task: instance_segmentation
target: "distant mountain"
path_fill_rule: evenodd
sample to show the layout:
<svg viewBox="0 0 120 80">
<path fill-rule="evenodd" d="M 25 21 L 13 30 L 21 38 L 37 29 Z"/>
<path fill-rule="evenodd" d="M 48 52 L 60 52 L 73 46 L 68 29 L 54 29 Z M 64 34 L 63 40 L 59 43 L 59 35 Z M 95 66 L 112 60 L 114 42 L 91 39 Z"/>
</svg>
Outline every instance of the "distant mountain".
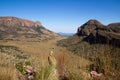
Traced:
<svg viewBox="0 0 120 80">
<path fill-rule="evenodd" d="M 62 36 L 64 36 L 68 37 L 73 35 L 75 33 L 67 33 L 59 32 L 58 34 Z"/>
<path fill-rule="evenodd" d="M 15 17 L 0 17 L 0 39 L 13 39 L 22 40 L 26 39 L 28 40 L 32 39 L 30 40 L 42 40 L 56 38 L 54 37 L 58 36 L 57 34 L 49 30 L 42 26 L 42 24 L 38 21 L 34 22 L 30 20 L 23 19 Z"/>
</svg>

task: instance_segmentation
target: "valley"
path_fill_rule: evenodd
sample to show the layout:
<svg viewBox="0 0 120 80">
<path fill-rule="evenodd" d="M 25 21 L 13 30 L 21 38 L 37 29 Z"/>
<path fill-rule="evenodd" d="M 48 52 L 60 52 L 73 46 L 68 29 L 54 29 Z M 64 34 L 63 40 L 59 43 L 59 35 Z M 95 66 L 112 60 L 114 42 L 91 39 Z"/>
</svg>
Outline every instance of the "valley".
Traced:
<svg viewBox="0 0 120 80">
<path fill-rule="evenodd" d="M 58 35 L 58 34 L 47 29 L 39 22 L 35 22 L 28 20 L 15 17 L 0 17 L 0 69 L 1 73 L 0 74 L 0 80 L 90 80 L 100 80 L 98 79 L 107 80 L 119 80 L 120 75 L 119 71 L 120 71 L 119 67 L 120 67 L 120 42 L 119 23 L 112 23 L 107 26 L 103 24 L 96 20 L 90 20 L 88 21 L 78 28 L 76 33 L 68 37 Z M 97 74 L 93 74 L 92 72 L 96 73 Z M 34 71 L 31 73 L 29 72 Z"/>
<path fill-rule="evenodd" d="M 69 71 L 74 71 L 78 73 L 80 73 L 81 69 L 80 71 L 79 67 L 84 69 L 87 64 L 88 66 L 89 62 L 89 61 L 85 59 L 73 54 L 69 51 L 64 48 L 61 47 L 56 45 L 56 42 L 59 40 L 64 39 L 64 37 L 59 37 L 57 38 L 52 40 L 40 42 L 35 42 L 19 41 L 11 41 L 3 42 L 5 41 L 0 41 L 0 45 L 5 46 L 14 46 L 18 48 L 22 54 L 20 52 L 20 56 L 23 57 L 24 57 L 26 58 L 15 58 L 11 55 L 17 55 L 17 51 L 15 51 L 11 49 L 11 54 L 7 54 L 7 51 L 6 53 L 2 52 L 0 52 L 1 60 L 0 59 L 1 64 L 8 64 L 3 67 L 4 66 L 0 66 L 1 71 L 3 68 L 4 70 L 4 72 L 2 73 L 0 73 L 1 79 L 2 77 L 4 78 L 3 74 L 4 75 L 9 77 L 10 75 L 11 80 L 18 80 L 18 75 L 20 75 L 19 71 L 17 70 L 16 69 L 14 65 L 15 64 L 21 61 L 23 62 L 28 61 L 29 61 L 34 65 L 37 70 L 39 70 L 41 66 L 45 66 L 49 65 L 48 62 L 48 56 L 50 52 L 52 49 L 53 47 L 54 49 L 54 54 L 58 62 L 59 62 L 60 57 L 64 55 L 65 61 L 63 62 L 65 67 L 67 70 L 67 71 L 71 70 Z M 7 57 L 8 59 L 5 58 Z M 8 50 L 10 50 L 9 48 Z M 26 55 L 27 57 L 25 57 Z M 12 73 L 12 77 L 11 75 Z M 13 61 L 15 62 L 12 62 Z"/>
</svg>

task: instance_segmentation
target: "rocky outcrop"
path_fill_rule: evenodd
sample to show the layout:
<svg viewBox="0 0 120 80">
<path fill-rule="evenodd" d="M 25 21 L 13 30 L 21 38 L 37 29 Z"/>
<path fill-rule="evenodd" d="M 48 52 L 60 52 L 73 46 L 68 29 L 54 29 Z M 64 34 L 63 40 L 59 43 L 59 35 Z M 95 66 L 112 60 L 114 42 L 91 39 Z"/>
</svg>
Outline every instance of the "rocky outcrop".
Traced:
<svg viewBox="0 0 120 80">
<path fill-rule="evenodd" d="M 107 26 L 106 26 L 102 24 L 96 20 L 89 20 L 88 22 L 84 24 L 80 27 L 78 28 L 77 35 L 80 36 L 85 36 L 85 38 L 83 40 L 88 42 L 92 44 L 100 43 L 103 44 L 110 44 L 111 45 L 120 47 L 120 23 L 114 23 L 110 24 Z"/>
<path fill-rule="evenodd" d="M 87 36 L 97 28 L 103 28 L 105 26 L 98 21 L 96 20 L 89 20 L 89 21 L 78 28 L 77 33 L 79 36 Z"/>
<path fill-rule="evenodd" d="M 111 32 L 109 32 L 98 30 L 99 31 L 95 31 L 90 34 L 90 35 L 83 39 L 86 41 L 91 43 L 92 44 L 100 43 L 101 44 L 111 44 L 111 45 L 120 47 L 120 34 L 115 33 Z"/>
<path fill-rule="evenodd" d="M 112 30 L 112 31 L 116 33 L 120 33 L 120 23 L 112 23 L 107 26 Z"/>
<path fill-rule="evenodd" d="M 18 40 L 27 39 L 33 39 L 31 40 L 35 39 L 40 40 L 48 39 L 58 36 L 57 34 L 49 30 L 42 26 L 42 24 L 38 21 L 34 22 L 29 20 L 13 17 L 0 17 L 0 39 L 20 39 Z"/>
<path fill-rule="evenodd" d="M 33 27 L 41 26 L 41 23 L 37 21 L 38 22 L 29 21 L 31 20 L 22 19 L 14 17 L 0 17 L 0 25 L 4 24 L 4 26 L 12 26 L 10 27 L 15 26 L 21 26 L 32 27 L 35 26 Z"/>
</svg>

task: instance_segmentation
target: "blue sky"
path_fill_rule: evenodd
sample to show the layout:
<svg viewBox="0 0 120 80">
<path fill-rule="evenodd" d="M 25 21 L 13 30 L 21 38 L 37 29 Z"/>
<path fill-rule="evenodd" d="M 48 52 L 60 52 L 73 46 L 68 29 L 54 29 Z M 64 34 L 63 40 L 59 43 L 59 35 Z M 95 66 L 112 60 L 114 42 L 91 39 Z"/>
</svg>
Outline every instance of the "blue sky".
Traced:
<svg viewBox="0 0 120 80">
<path fill-rule="evenodd" d="M 100 21 L 101 22 L 106 25 L 113 22 L 120 22 L 120 0 L 0 0 L 0 16 L 13 16 L 21 18 L 23 18 L 35 21 L 39 21 L 43 24 L 42 25 L 51 30 L 55 32 L 65 32 L 74 33 L 78 30 L 76 29 L 90 19 L 96 19 Z"/>
</svg>

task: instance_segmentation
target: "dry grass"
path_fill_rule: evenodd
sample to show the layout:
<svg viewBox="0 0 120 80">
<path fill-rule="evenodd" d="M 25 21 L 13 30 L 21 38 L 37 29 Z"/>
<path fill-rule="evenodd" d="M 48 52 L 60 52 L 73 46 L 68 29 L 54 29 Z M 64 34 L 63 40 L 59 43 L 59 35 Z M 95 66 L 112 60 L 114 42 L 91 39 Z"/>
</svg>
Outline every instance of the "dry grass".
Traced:
<svg viewBox="0 0 120 80">
<path fill-rule="evenodd" d="M 11 56 L 12 55 L 8 55 L 5 53 L 1 53 L 0 51 L 0 80 L 18 80 L 18 73 L 16 69 L 15 70 L 14 62 L 11 62 L 15 60 L 15 57 Z"/>
<path fill-rule="evenodd" d="M 0 72 L 1 70 L 0 75 L 0 80 L 18 80 L 18 77 L 17 72 L 14 68 L 8 67 L 0 67 Z"/>
<path fill-rule="evenodd" d="M 51 48 L 54 48 L 54 54 L 57 60 L 60 64 L 59 65 L 63 68 L 65 72 L 67 68 L 68 71 L 75 71 L 79 74 L 80 70 L 85 68 L 85 66 L 89 64 L 89 61 L 85 59 L 73 54 L 64 48 L 57 46 L 56 45 L 57 40 L 59 40 L 63 38 L 58 38 L 54 40 L 45 41 L 41 42 L 34 42 L 18 41 L 8 41 L 6 42 L 2 41 L 1 40 L 0 45 L 4 45 L 15 46 L 19 48 L 23 53 L 25 55 L 29 56 L 29 58 L 25 59 L 22 60 L 28 60 L 32 62 L 33 64 L 33 66 L 35 66 L 37 70 L 41 68 L 39 67 L 46 66 L 48 65 L 48 54 L 51 50 Z M 1 73 L 0 74 L 1 78 L 2 76 L 1 80 L 14 80 L 18 80 L 17 73 L 15 67 L 13 66 L 14 65 L 15 64 L 10 62 L 16 60 L 17 63 L 18 62 L 21 60 L 17 59 L 17 61 L 13 56 L 9 55 L 4 54 L 6 53 L 0 53 L 1 58 L 0 63 L 7 64 L 5 67 L 0 67 L 0 69 L 3 69 Z M 6 66 L 9 66 L 7 65 L 12 65 L 12 66 L 7 67 Z M 7 55 L 9 57 L 6 60 Z M 15 52 L 14 54 L 16 54 Z M 84 71 L 83 69 L 82 71 Z M 12 75 L 11 73 L 12 71 Z M 20 75 L 19 73 L 18 75 Z M 8 79 L 7 77 L 8 75 Z M 9 78 L 10 76 L 10 79 Z"/>
</svg>

